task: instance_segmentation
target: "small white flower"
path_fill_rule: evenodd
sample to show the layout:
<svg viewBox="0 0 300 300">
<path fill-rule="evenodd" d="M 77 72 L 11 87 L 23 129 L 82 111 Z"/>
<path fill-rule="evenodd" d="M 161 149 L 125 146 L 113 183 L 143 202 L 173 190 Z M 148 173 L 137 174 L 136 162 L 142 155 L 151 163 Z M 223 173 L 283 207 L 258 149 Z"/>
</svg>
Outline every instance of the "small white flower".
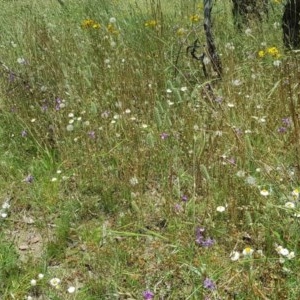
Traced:
<svg viewBox="0 0 300 300">
<path fill-rule="evenodd" d="M 61 174 L 63 172 L 61 170 L 57 170 L 56 172 L 57 174 Z"/>
<path fill-rule="evenodd" d="M 282 257 L 279 258 L 279 263 L 282 264 L 285 262 L 285 259 Z"/>
<path fill-rule="evenodd" d="M 10 203 L 9 205 L 8 201 L 5 201 L 2 205 L 2 209 L 9 209 L 10 207 Z"/>
<path fill-rule="evenodd" d="M 17 62 L 20 64 L 25 64 L 26 62 L 26 60 L 22 57 L 21 57 L 17 59 Z"/>
<path fill-rule="evenodd" d="M 210 64 L 211 61 L 209 57 L 205 56 L 203 59 L 203 64 L 206 65 Z"/>
<path fill-rule="evenodd" d="M 86 127 L 88 127 L 90 124 L 90 122 L 88 121 L 86 121 L 82 124 Z"/>
<path fill-rule="evenodd" d="M 274 24 L 273 22 L 273 28 L 276 29 L 277 29 L 281 26 L 279 22 L 275 22 Z"/>
<path fill-rule="evenodd" d="M 115 17 L 111 17 L 109 20 L 109 23 L 113 24 L 116 23 L 116 18 Z"/>
<path fill-rule="evenodd" d="M 229 254 L 231 255 L 229 256 L 232 261 L 236 261 L 239 260 L 240 256 L 240 253 L 237 251 L 233 251 Z"/>
<path fill-rule="evenodd" d="M 41 279 L 45 278 L 44 277 L 44 274 L 40 273 L 39 275 L 38 273 L 38 278 Z"/>
<path fill-rule="evenodd" d="M 297 199 L 299 195 L 299 189 L 297 188 L 292 191 L 292 196 Z"/>
<path fill-rule="evenodd" d="M 51 182 L 56 182 L 57 180 L 56 176 L 55 178 L 54 176 L 51 180 Z"/>
<path fill-rule="evenodd" d="M 282 62 L 279 60 L 275 60 L 273 63 L 273 64 L 275 67 L 279 67 L 280 66 Z"/>
<path fill-rule="evenodd" d="M 245 181 L 246 181 L 247 184 L 252 185 L 256 185 L 256 179 L 254 177 L 250 176 L 248 176 Z"/>
<path fill-rule="evenodd" d="M 149 126 L 147 124 L 143 124 L 140 126 L 144 129 L 145 129 Z"/>
<path fill-rule="evenodd" d="M 1 214 L 2 219 L 3 218 L 7 218 L 8 214 L 3 212 Z"/>
<path fill-rule="evenodd" d="M 74 119 L 70 119 L 68 123 L 71 124 L 73 124 L 74 123 Z"/>
<path fill-rule="evenodd" d="M 295 203 L 293 202 L 286 202 L 285 205 L 286 208 L 293 209 L 295 208 Z"/>
<path fill-rule="evenodd" d="M 69 113 L 68 116 L 70 118 L 74 118 L 74 113 Z"/>
<path fill-rule="evenodd" d="M 26 300 L 33 300 L 33 297 L 29 296 L 28 297 L 27 295 Z"/>
<path fill-rule="evenodd" d="M 240 86 L 242 83 L 240 79 L 234 79 L 236 80 L 232 80 L 232 84 L 235 86 Z"/>
<path fill-rule="evenodd" d="M 254 251 L 252 248 L 248 247 L 246 247 L 243 251 L 243 253 L 242 251 L 243 256 L 248 257 L 252 255 Z"/>
<path fill-rule="evenodd" d="M 229 103 L 226 105 L 230 108 L 233 108 L 235 105 L 233 103 Z"/>
<path fill-rule="evenodd" d="M 36 286 L 37 282 L 35 279 L 32 279 L 30 282 L 31 286 Z"/>
<path fill-rule="evenodd" d="M 59 278 L 52 278 L 49 283 L 50 283 L 50 285 L 56 288 L 58 287 L 61 281 Z"/>
<path fill-rule="evenodd" d="M 182 87 L 179 89 L 183 92 L 184 92 L 188 90 L 186 86 Z"/>
<path fill-rule="evenodd" d="M 289 254 L 289 250 L 285 248 L 281 248 L 279 252 L 279 254 L 281 254 L 283 256 L 288 256 Z"/>
<path fill-rule="evenodd" d="M 292 251 L 286 256 L 289 260 L 294 258 L 295 257 L 295 253 Z"/>
<path fill-rule="evenodd" d="M 240 170 L 236 173 L 237 177 L 241 177 L 239 178 L 244 177 L 245 177 L 245 171 L 241 170 Z"/>
<path fill-rule="evenodd" d="M 70 286 L 72 287 L 69 287 L 67 291 L 69 292 L 67 293 L 74 293 L 76 289 L 74 286 Z"/>
<path fill-rule="evenodd" d="M 110 59 L 105 59 L 104 62 L 105 64 L 109 64 L 110 63 Z"/>
<path fill-rule="evenodd" d="M 266 121 L 265 117 L 263 117 L 259 119 L 258 122 L 261 123 L 265 123 Z"/>
<path fill-rule="evenodd" d="M 69 131 L 69 132 L 74 130 L 74 126 L 72 124 L 68 124 L 70 125 L 67 125 L 66 130 Z"/>
<path fill-rule="evenodd" d="M 172 93 L 172 90 L 171 89 L 167 89 L 166 92 L 168 93 Z"/>
<path fill-rule="evenodd" d="M 225 46 L 226 49 L 231 50 L 235 50 L 235 46 L 231 43 L 226 43 Z"/>
<path fill-rule="evenodd" d="M 132 179 L 131 177 L 129 181 L 132 186 L 134 186 L 138 184 L 138 179 L 136 177 L 132 177 Z"/>
<path fill-rule="evenodd" d="M 245 34 L 248 36 L 250 36 L 252 32 L 253 31 L 249 28 L 248 27 L 245 31 Z"/>
<path fill-rule="evenodd" d="M 218 206 L 216 209 L 217 211 L 221 213 L 225 211 L 227 209 L 223 206 Z"/>
<path fill-rule="evenodd" d="M 131 110 L 130 109 L 126 109 L 125 112 L 126 114 L 130 114 L 131 112 Z"/>
<path fill-rule="evenodd" d="M 269 194 L 270 194 L 268 190 L 264 189 L 260 191 L 260 193 L 261 195 L 267 197 L 265 196 L 269 196 Z"/>
</svg>

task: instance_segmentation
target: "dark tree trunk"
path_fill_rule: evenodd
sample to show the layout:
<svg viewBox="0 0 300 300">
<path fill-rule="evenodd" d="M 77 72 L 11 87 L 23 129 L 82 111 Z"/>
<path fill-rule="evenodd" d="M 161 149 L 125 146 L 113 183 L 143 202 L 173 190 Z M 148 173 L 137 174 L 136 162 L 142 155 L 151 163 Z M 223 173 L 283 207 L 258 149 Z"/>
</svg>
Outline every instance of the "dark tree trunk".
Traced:
<svg viewBox="0 0 300 300">
<path fill-rule="evenodd" d="M 299 23 L 300 19 L 300 0 L 288 0 L 286 4 L 284 9 L 284 13 L 282 18 L 283 40 L 286 47 L 291 49 L 298 48 L 300 47 L 300 27 Z"/>
<path fill-rule="evenodd" d="M 234 19 L 235 25 L 240 29 L 241 29 L 243 25 L 249 25 L 249 21 L 252 20 L 257 20 L 262 21 L 264 16 L 268 16 L 268 0 L 232 0 L 233 4 L 233 8 L 232 11 Z"/>
</svg>

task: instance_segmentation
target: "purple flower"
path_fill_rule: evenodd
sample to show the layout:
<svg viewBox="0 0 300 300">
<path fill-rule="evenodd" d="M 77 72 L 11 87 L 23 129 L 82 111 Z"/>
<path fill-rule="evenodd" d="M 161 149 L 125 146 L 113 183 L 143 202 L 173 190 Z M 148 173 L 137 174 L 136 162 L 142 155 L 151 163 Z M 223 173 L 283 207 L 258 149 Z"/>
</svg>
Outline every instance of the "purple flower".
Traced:
<svg viewBox="0 0 300 300">
<path fill-rule="evenodd" d="M 231 157 L 233 158 L 229 158 L 228 161 L 230 164 L 235 165 L 236 164 L 235 159 L 236 158 Z"/>
<path fill-rule="evenodd" d="M 90 138 L 94 139 L 95 137 L 95 131 L 89 131 L 88 134 Z"/>
<path fill-rule="evenodd" d="M 30 174 L 24 179 L 24 182 L 31 183 L 34 181 L 34 177 Z"/>
<path fill-rule="evenodd" d="M 55 108 L 57 111 L 60 110 L 61 107 L 60 106 L 62 102 L 62 101 L 58 96 L 55 100 Z"/>
<path fill-rule="evenodd" d="M 201 241 L 200 245 L 203 247 L 210 247 L 214 245 L 215 241 L 213 240 L 214 239 L 208 238 L 206 239 L 202 241 Z"/>
<path fill-rule="evenodd" d="M 213 239 L 209 238 L 205 238 L 204 235 L 205 229 L 203 228 L 198 227 L 196 230 L 196 238 L 195 240 L 196 244 L 197 244 L 202 247 L 211 247 L 216 242 Z"/>
<path fill-rule="evenodd" d="M 189 201 L 188 200 L 188 197 L 186 195 L 182 195 L 181 200 L 185 202 Z"/>
<path fill-rule="evenodd" d="M 282 118 L 282 122 L 285 126 L 290 127 L 292 123 L 292 121 L 290 117 L 285 117 L 287 118 Z"/>
<path fill-rule="evenodd" d="M 215 290 L 216 289 L 216 285 L 210 278 L 206 278 L 203 283 L 204 288 L 211 290 Z"/>
<path fill-rule="evenodd" d="M 22 138 L 23 137 L 26 137 L 27 135 L 26 129 L 25 131 L 24 129 L 21 133 Z"/>
<path fill-rule="evenodd" d="M 147 290 L 143 292 L 143 296 L 144 300 L 152 300 L 154 297 L 154 293 L 149 290 Z"/>
<path fill-rule="evenodd" d="M 287 132 L 287 128 L 285 127 L 282 127 L 278 128 L 277 132 L 278 130 L 278 133 L 286 133 Z"/>
<path fill-rule="evenodd" d="M 169 134 L 165 133 L 161 133 L 160 137 L 161 137 L 162 140 L 164 140 L 168 138 L 169 136 Z"/>
</svg>

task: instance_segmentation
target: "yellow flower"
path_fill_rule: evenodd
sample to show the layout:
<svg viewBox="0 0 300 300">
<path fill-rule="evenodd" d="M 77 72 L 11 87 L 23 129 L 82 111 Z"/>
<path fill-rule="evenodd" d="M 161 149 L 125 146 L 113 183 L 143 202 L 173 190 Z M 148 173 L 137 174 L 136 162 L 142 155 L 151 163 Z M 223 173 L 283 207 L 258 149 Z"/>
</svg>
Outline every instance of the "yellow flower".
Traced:
<svg viewBox="0 0 300 300">
<path fill-rule="evenodd" d="M 83 21 L 81 25 L 82 28 L 90 28 L 99 29 L 101 27 L 100 24 L 91 19 L 87 19 Z"/>
<path fill-rule="evenodd" d="M 200 20 L 200 16 L 198 15 L 191 15 L 190 17 L 190 21 L 193 22 L 198 22 Z"/>
<path fill-rule="evenodd" d="M 146 22 L 145 23 L 145 27 L 156 27 L 157 25 L 157 21 L 155 20 L 150 20 Z"/>
<path fill-rule="evenodd" d="M 100 28 L 100 24 L 98 23 L 94 23 L 92 26 L 93 29 L 99 29 Z"/>
<path fill-rule="evenodd" d="M 299 196 L 300 192 L 299 188 L 297 188 L 292 191 L 292 195 L 296 200 Z"/>
<path fill-rule="evenodd" d="M 118 34 L 119 32 L 115 27 L 114 25 L 110 23 L 110 24 L 107 25 L 107 31 L 112 34 Z"/>
<path fill-rule="evenodd" d="M 275 47 L 270 47 L 268 48 L 267 48 L 266 52 L 270 55 L 276 58 L 280 57 L 280 55 L 279 50 Z"/>
<path fill-rule="evenodd" d="M 261 59 L 262 58 L 265 56 L 265 51 L 264 50 L 260 50 L 258 53 L 258 55 Z"/>
<path fill-rule="evenodd" d="M 81 25 L 83 28 L 87 28 L 92 26 L 94 21 L 90 19 L 87 19 L 83 21 Z"/>
<path fill-rule="evenodd" d="M 185 35 L 186 31 L 184 28 L 179 28 L 176 33 L 178 36 L 182 36 Z"/>
</svg>

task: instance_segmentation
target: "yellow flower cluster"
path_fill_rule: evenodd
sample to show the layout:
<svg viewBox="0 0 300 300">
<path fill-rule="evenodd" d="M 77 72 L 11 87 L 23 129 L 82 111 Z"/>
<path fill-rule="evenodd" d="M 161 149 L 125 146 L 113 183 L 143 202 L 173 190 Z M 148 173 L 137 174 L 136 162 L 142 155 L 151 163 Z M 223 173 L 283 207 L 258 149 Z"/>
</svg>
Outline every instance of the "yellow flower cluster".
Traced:
<svg viewBox="0 0 300 300">
<path fill-rule="evenodd" d="M 115 27 L 113 24 L 108 24 L 107 27 L 107 31 L 112 34 L 119 34 L 119 32 Z"/>
<path fill-rule="evenodd" d="M 145 23 L 145 27 L 149 27 L 153 28 L 157 26 L 158 24 L 159 23 L 155 20 L 150 20 L 146 22 Z"/>
<path fill-rule="evenodd" d="M 102 26 L 99 23 L 91 19 L 87 19 L 83 21 L 81 25 L 81 27 L 86 29 L 87 28 L 99 29 Z"/>
<path fill-rule="evenodd" d="M 278 58 L 280 57 L 280 53 L 278 49 L 275 47 L 269 47 L 264 50 L 260 50 L 258 53 L 258 57 L 262 58 L 266 56 L 269 56 L 274 58 Z"/>
<path fill-rule="evenodd" d="M 191 15 L 190 17 L 190 21 L 196 23 L 194 22 L 199 22 L 200 18 L 200 16 L 196 14 L 197 15 Z"/>
</svg>

